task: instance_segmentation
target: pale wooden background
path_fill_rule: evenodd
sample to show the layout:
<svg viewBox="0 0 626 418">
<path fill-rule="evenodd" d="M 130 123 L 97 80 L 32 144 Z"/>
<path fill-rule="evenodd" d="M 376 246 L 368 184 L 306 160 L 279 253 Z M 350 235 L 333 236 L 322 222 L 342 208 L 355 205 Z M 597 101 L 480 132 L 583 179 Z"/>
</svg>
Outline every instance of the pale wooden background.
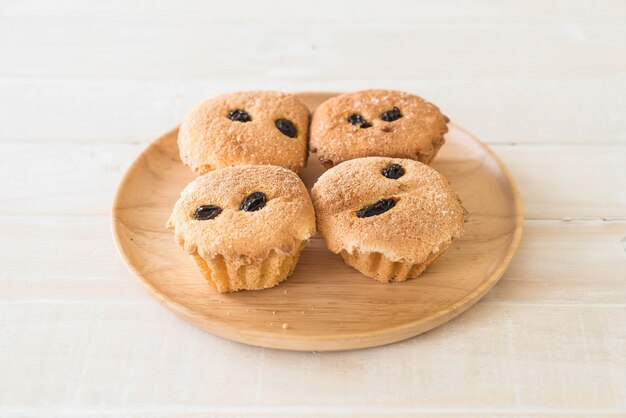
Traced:
<svg viewBox="0 0 626 418">
<path fill-rule="evenodd" d="M 626 414 L 626 1 L 530 1 L 360 2 L 218 1 L 0 1 L 0 6 L 0 368 L 0 416 L 143 416 L 148 417 L 245 416 L 408 416 L 418 412 L 450 416 L 511 415 Z M 454 120 L 488 142 L 510 167 L 520 186 L 526 209 L 525 236 L 509 271 L 487 297 L 461 317 L 425 335 L 385 347 L 351 352 L 318 354 L 273 351 L 232 343 L 191 327 L 160 306 L 126 268 L 117 253 L 110 234 L 109 215 L 113 192 L 127 166 L 147 142 L 176 125 L 193 103 L 222 92 L 247 89 L 318 90 L 353 90 L 368 87 L 388 87 L 413 91 L 437 103 Z"/>
</svg>

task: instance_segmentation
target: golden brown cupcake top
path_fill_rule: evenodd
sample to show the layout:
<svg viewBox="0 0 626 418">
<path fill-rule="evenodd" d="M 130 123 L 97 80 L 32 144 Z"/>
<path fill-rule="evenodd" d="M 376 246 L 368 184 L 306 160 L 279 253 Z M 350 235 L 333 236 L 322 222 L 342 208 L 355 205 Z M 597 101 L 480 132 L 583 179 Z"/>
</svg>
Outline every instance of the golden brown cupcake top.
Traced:
<svg viewBox="0 0 626 418">
<path fill-rule="evenodd" d="M 414 160 L 379 157 L 369 157 L 344 162 L 324 173 L 313 187 L 312 196 L 317 216 L 317 227 L 326 240 L 330 250 L 336 253 L 345 250 L 350 254 L 356 250 L 363 252 L 380 252 L 393 261 L 407 261 L 420 264 L 432 253 L 437 252 L 453 239 L 462 236 L 467 213 L 456 193 L 445 178 L 435 170 Z"/>
<path fill-rule="evenodd" d="M 443 143 L 449 120 L 436 106 L 415 95 L 399 91 L 389 90 L 367 90 L 359 92 L 343 94 L 330 99 L 321 104 L 314 112 L 311 125 L 311 148 L 327 167 L 351 159 L 372 156 L 383 156 L 414 159 L 426 163 L 432 160 Z"/>
<path fill-rule="evenodd" d="M 315 233 L 315 213 L 305 185 L 295 173 L 285 168 L 274 166 L 246 166 L 230 167 L 208 173 L 191 182 L 182 192 L 166 227 L 174 231 L 176 241 L 191 255 L 197 250 L 203 258 L 208 259 L 220 254 L 227 258 L 244 256 L 255 260 L 265 258 L 271 250 L 289 254 Z"/>
<path fill-rule="evenodd" d="M 305 166 L 308 155 L 309 111 L 305 104 L 295 95 L 270 91 L 252 91 L 223 95 L 204 102 L 190 112 L 179 127 L 178 144 L 182 161 L 198 174 L 202 174 L 211 170 L 239 164 L 248 164 L 257 165 L 268 164 L 282 166 L 298 172 Z"/>
</svg>

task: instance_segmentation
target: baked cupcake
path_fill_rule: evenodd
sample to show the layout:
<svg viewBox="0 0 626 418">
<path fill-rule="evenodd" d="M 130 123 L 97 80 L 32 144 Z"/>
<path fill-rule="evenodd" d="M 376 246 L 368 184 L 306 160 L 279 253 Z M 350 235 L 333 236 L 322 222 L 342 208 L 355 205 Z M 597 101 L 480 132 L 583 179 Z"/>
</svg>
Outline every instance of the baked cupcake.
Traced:
<svg viewBox="0 0 626 418">
<path fill-rule="evenodd" d="M 295 173 L 285 168 L 274 166 L 247 166 L 230 167 L 210 172 L 192 181 L 182 192 L 167 223 L 167 227 L 174 232 L 176 242 L 188 253 L 193 256 L 204 278 L 220 292 L 230 292 L 246 289 L 260 289 L 272 287 L 284 280 L 293 272 L 300 253 L 306 242 L 315 232 L 315 218 L 313 206 L 305 186 Z"/>
<path fill-rule="evenodd" d="M 263 165 L 267 164 L 281 166 L 297 172 L 305 166 L 308 157 L 309 111 L 306 105 L 295 95 L 270 91 L 255 91 L 223 95 L 204 102 L 190 112 L 179 127 L 178 144 L 182 161 L 198 174 L 203 174 L 212 170 L 240 164 Z"/>
<path fill-rule="evenodd" d="M 455 239 L 463 235 L 467 213 L 447 179 L 429 166 L 413 160 L 382 157 L 368 157 L 344 162 L 329 170 L 321 176 L 312 189 L 312 197 L 316 212 L 318 231 L 325 237 L 329 250 L 341 255 L 346 263 L 367 276 L 382 282 L 401 281 L 419 276 Z"/>
<path fill-rule="evenodd" d="M 322 103 L 315 111 L 312 118 L 310 146 L 312 151 L 317 153 L 320 160 L 327 168 L 347 160 L 371 156 L 381 156 L 413 159 L 427 164 L 431 162 L 444 142 L 444 134 L 448 131 L 447 126 L 449 119 L 434 105 L 413 94 L 391 90 L 366 90 L 361 92 L 341 94 Z"/>
</svg>

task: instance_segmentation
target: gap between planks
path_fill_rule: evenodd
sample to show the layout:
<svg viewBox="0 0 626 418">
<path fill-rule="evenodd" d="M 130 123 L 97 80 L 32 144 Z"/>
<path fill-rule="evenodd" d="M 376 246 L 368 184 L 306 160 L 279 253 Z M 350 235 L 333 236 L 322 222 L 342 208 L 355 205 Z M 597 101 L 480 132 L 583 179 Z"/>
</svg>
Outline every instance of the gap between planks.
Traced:
<svg viewBox="0 0 626 418">
<path fill-rule="evenodd" d="M 623 145 L 626 146 L 626 143 L 614 142 L 593 142 L 593 138 L 586 141 L 588 142 L 566 142 L 560 141 L 539 143 L 519 141 L 509 141 L 487 140 L 483 141 L 486 145 L 493 146 L 509 146 L 513 147 L 522 146 L 543 146 L 547 147 L 556 146 L 567 146 L 590 147 L 594 148 L 599 147 L 607 147 Z M 22 144 L 43 145 L 49 145 L 53 144 L 60 145 L 74 145 L 79 146 L 92 145 L 96 146 L 111 145 L 111 141 L 104 139 L 95 139 L 87 141 L 78 139 L 56 139 L 48 140 L 40 138 L 36 139 L 19 139 L 21 140 L 0 137 L 0 148 L 3 144 L 12 145 Z M 147 147 L 151 142 L 152 140 L 129 140 L 115 141 L 113 144 L 133 146 L 140 146 Z"/>
<path fill-rule="evenodd" d="M 56 300 L 52 299 L 14 300 L 0 300 L 0 306 L 4 306 L 53 305 L 86 305 L 99 306 L 103 305 L 110 306 L 127 306 L 131 307 L 135 306 L 139 307 L 156 303 L 155 298 L 143 298 L 141 299 L 124 301 L 108 300 L 76 300 L 60 299 Z M 494 300 L 484 298 L 476 304 L 487 304 L 491 306 L 516 307 L 551 307 L 559 309 L 564 308 L 565 310 L 569 308 L 579 309 L 622 310 L 626 308 L 626 303 L 564 303 L 526 302 Z"/>
<path fill-rule="evenodd" d="M 181 2 L 174 0 L 159 1 L 156 7 L 152 1 L 137 1 L 130 3 L 115 1 L 103 3 L 97 0 L 88 0 L 81 3 L 81 7 L 77 8 L 74 2 L 65 0 L 52 3 L 45 0 L 37 0 L 28 2 L 18 2 L 0 10 L 0 18 L 49 18 L 82 19 L 95 16 L 102 20 L 163 19 L 170 21 L 201 19 L 205 22 L 242 22 L 265 21 L 277 22 L 292 21 L 328 21 L 347 20 L 363 22 L 379 22 L 383 17 L 389 24 L 404 21 L 416 22 L 455 23 L 472 21 L 477 22 L 498 22 L 504 24 L 523 21 L 534 22 L 565 23 L 599 21 L 623 21 L 626 8 L 621 0 L 606 0 L 600 8 L 584 0 L 571 0 L 566 3 L 556 0 L 527 0 L 522 8 L 516 1 L 500 1 L 496 3 L 488 0 L 476 0 L 470 3 L 443 1 L 399 1 L 393 4 L 403 13 L 392 13 L 382 16 L 378 12 L 379 0 L 362 0 L 356 9 L 348 2 L 337 2 L 333 0 L 323 0 L 307 10 L 306 16 L 301 14 L 302 8 L 298 3 L 290 1 L 276 2 L 275 7 L 268 7 L 254 0 L 240 0 L 236 4 L 225 2 L 210 3 L 193 1 Z M 210 13 L 202 14 L 210 8 Z"/>
<path fill-rule="evenodd" d="M 509 417 L 526 417 L 530 415 L 551 416 L 588 416 L 592 414 L 600 414 L 604 416 L 621 416 L 626 413 L 626 408 L 594 408 L 584 409 L 544 407 L 476 408 L 435 408 L 431 407 L 423 408 L 418 406 L 401 408 L 388 406 L 384 407 L 363 407 L 361 403 L 350 406 L 333 406 L 323 407 L 315 405 L 289 406 L 210 407 L 198 406 L 186 406 L 132 407 L 96 407 L 90 408 L 80 407 L 76 408 L 52 407 L 0 407 L 0 413 L 38 415 L 61 414 L 65 416 L 121 416 L 140 414 L 148 414 L 162 418 L 166 418 L 170 416 L 178 418 L 182 416 L 189 418 L 206 417 L 202 414 L 217 414 L 221 417 L 240 417 L 243 413 L 248 418 L 291 417 L 295 414 L 299 417 L 311 417 L 317 418 L 321 415 L 330 418 L 354 418 L 355 414 L 362 418 L 390 418 L 400 416 L 415 417 L 416 414 L 428 414 L 440 417 L 465 417 L 469 414 L 473 415 L 488 416 L 505 414 Z"/>
</svg>

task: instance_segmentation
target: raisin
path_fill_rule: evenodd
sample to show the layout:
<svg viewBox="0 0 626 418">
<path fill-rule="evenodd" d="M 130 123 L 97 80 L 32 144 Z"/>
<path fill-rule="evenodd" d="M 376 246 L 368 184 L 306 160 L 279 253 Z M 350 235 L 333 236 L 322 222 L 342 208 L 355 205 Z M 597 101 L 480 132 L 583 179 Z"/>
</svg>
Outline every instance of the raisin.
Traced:
<svg viewBox="0 0 626 418">
<path fill-rule="evenodd" d="M 397 164 L 391 164 L 391 165 L 387 167 L 382 170 L 382 175 L 387 178 L 392 179 L 397 179 L 401 177 L 405 174 L 405 171 L 401 165 Z"/>
<path fill-rule="evenodd" d="M 373 204 L 364 207 L 357 212 L 357 216 L 360 218 L 364 218 L 379 215 L 389 210 L 395 206 L 396 202 L 394 199 L 382 199 L 377 202 Z"/>
<path fill-rule="evenodd" d="M 243 211 L 250 212 L 257 211 L 261 209 L 265 206 L 266 202 L 266 195 L 261 192 L 254 192 L 247 196 L 242 202 L 240 206 L 240 210 Z"/>
<path fill-rule="evenodd" d="M 362 118 L 360 115 L 356 114 L 351 114 L 347 119 L 351 124 L 356 126 L 356 125 L 361 123 Z"/>
<path fill-rule="evenodd" d="M 243 122 L 249 122 L 252 120 L 250 116 L 245 110 L 240 109 L 236 109 L 231 111 L 228 113 L 228 118 L 232 120 L 232 121 Z"/>
<path fill-rule="evenodd" d="M 359 126 L 361 128 L 368 128 L 372 126 L 367 120 L 360 115 L 355 113 L 355 114 L 350 115 L 347 120 L 353 125 L 355 126 Z"/>
<path fill-rule="evenodd" d="M 381 119 L 386 122 L 392 122 L 402 117 L 402 115 L 400 111 L 397 107 L 394 106 L 392 110 L 389 110 L 381 114 Z"/>
<path fill-rule="evenodd" d="M 209 220 L 214 218 L 219 215 L 223 211 L 220 207 L 213 205 L 204 205 L 199 207 L 195 210 L 194 215 L 195 219 L 200 221 Z"/>
<path fill-rule="evenodd" d="M 291 138 L 295 138 L 297 135 L 297 130 L 295 126 L 290 120 L 286 119 L 278 119 L 275 121 L 275 125 L 280 132 L 287 136 Z"/>
</svg>

